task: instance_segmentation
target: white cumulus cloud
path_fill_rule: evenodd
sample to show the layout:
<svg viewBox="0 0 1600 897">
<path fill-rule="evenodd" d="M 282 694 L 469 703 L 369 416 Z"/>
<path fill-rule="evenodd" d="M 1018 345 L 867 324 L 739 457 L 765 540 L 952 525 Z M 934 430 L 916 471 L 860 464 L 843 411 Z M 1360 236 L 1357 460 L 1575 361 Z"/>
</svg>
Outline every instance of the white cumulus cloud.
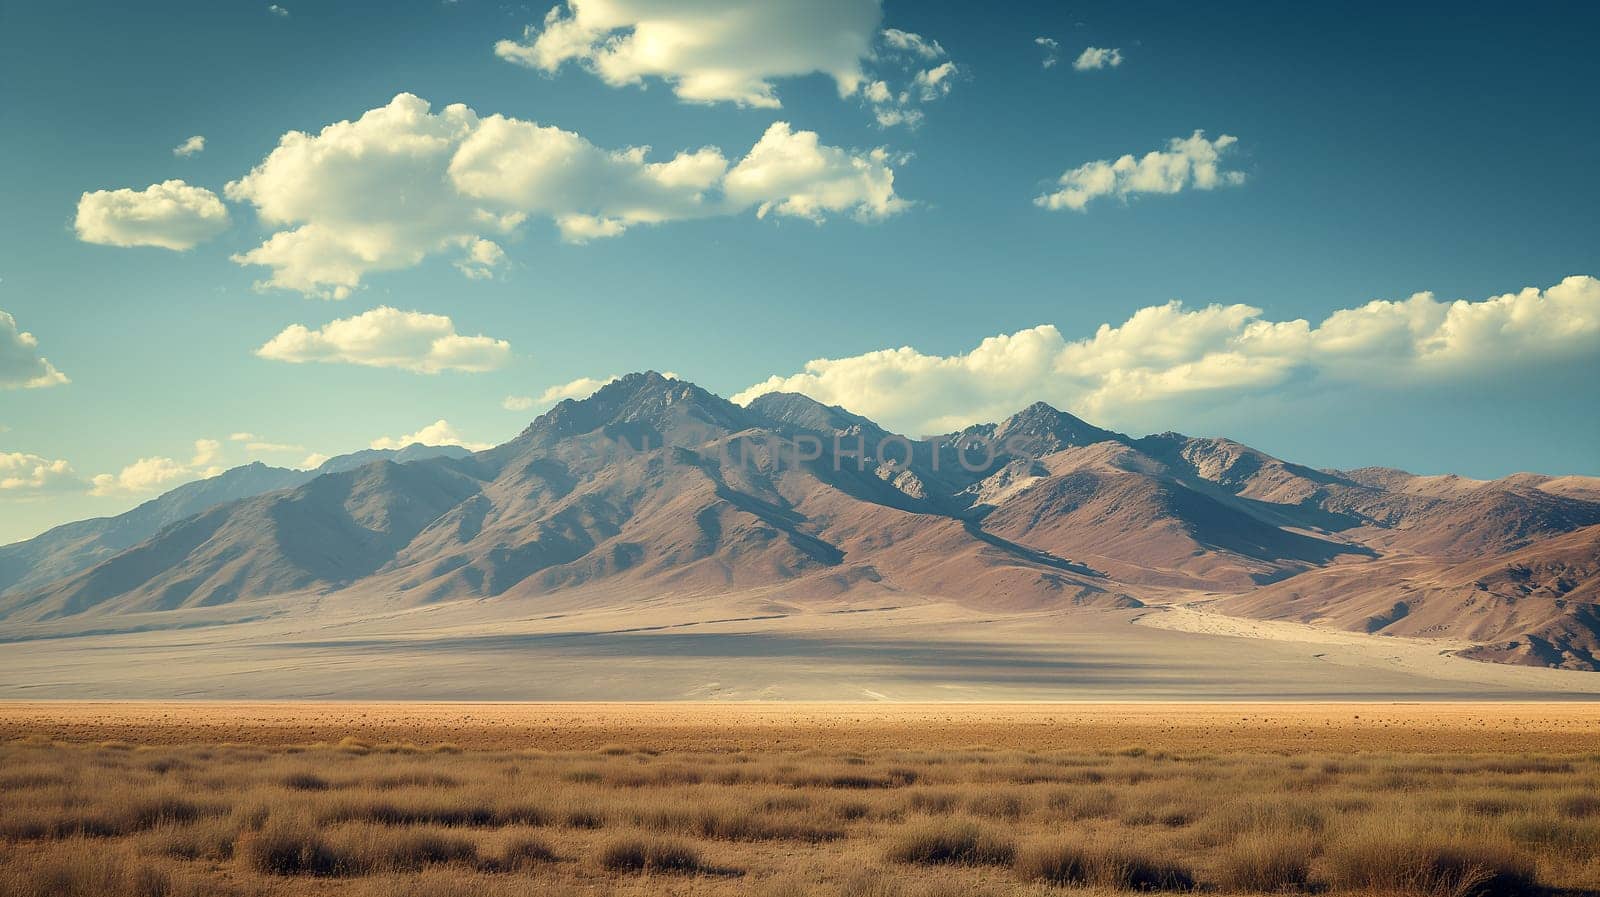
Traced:
<svg viewBox="0 0 1600 897">
<path fill-rule="evenodd" d="M 774 81 L 820 73 L 833 79 L 841 96 L 851 96 L 863 81 L 863 63 L 871 58 L 882 15 L 879 0 L 763 0 L 757 4 L 732 0 L 698 0 L 692 3 L 664 3 L 657 0 L 570 0 L 549 10 L 542 23 L 526 27 L 522 40 L 500 40 L 493 49 L 500 58 L 552 74 L 569 62 L 580 65 L 612 86 L 640 85 L 653 78 L 663 81 L 684 101 L 704 103 L 727 102 L 750 107 L 779 108 Z"/>
<path fill-rule="evenodd" d="M 476 239 L 469 245 L 463 258 L 454 263 L 457 269 L 470 279 L 487 279 L 493 277 L 495 270 L 505 263 L 505 253 L 500 245 L 492 241 L 484 239 Z"/>
<path fill-rule="evenodd" d="M 38 341 L 33 334 L 21 330 L 14 317 L 8 313 L 0 310 L 0 389 L 39 388 L 69 383 L 69 378 L 53 366 L 38 350 Z"/>
<path fill-rule="evenodd" d="M 1059 63 L 1059 43 L 1056 39 L 1045 36 L 1034 37 L 1034 44 L 1044 49 L 1045 55 L 1041 62 L 1042 68 L 1050 69 Z"/>
<path fill-rule="evenodd" d="M 930 40 L 918 34 L 895 28 L 885 28 L 881 34 L 881 38 L 888 47 L 895 50 L 909 53 L 927 60 L 942 58 L 946 55 L 943 47 L 935 40 Z"/>
<path fill-rule="evenodd" d="M 543 391 L 537 400 L 538 404 L 552 404 L 565 399 L 581 399 L 587 397 L 602 387 L 618 379 L 617 374 L 602 378 L 581 377 L 568 382 L 549 387 Z"/>
<path fill-rule="evenodd" d="M 180 157 L 187 157 L 195 155 L 203 151 L 206 145 L 206 138 L 202 135 L 195 135 L 188 138 L 172 150 L 174 155 Z"/>
<path fill-rule="evenodd" d="M 739 393 L 733 400 L 744 404 L 769 391 L 801 392 L 825 403 L 837 404 L 913 434 L 949 431 L 979 421 L 999 419 L 1034 401 L 1045 400 L 1111 426 L 1140 417 L 1143 408 L 1165 402 L 1226 401 L 1297 383 L 1336 382 L 1381 390 L 1400 383 L 1455 382 L 1600 356 L 1600 279 L 1574 275 L 1546 289 L 1530 288 L 1478 301 L 1441 301 L 1426 291 L 1398 301 L 1380 300 L 1333 312 L 1316 325 L 1306 320 L 1270 321 L 1259 308 L 1241 304 L 1187 308 L 1177 301 L 1141 308 L 1120 325 L 1103 324 L 1091 337 L 1069 340 L 1051 324 L 987 338 L 968 353 L 945 356 L 924 354 L 911 346 L 808 362 L 799 373 L 771 377 Z"/>
<path fill-rule="evenodd" d="M 196 478 L 197 472 L 191 467 L 168 457 L 150 457 L 139 459 L 115 474 L 98 474 L 92 478 L 91 494 L 98 496 L 119 496 L 148 494 L 162 491 L 171 486 Z"/>
<path fill-rule="evenodd" d="M 221 460 L 223 447 L 219 440 L 211 439 L 200 439 L 195 441 L 195 454 L 191 466 L 203 468 L 209 468 L 214 466 Z"/>
<path fill-rule="evenodd" d="M 505 397 L 502 401 L 502 408 L 509 411 L 525 411 L 531 409 L 536 406 L 538 400 L 531 396 L 512 395 Z"/>
<path fill-rule="evenodd" d="M 723 184 L 728 201 L 741 209 L 756 205 L 758 218 L 771 214 L 822 220 L 830 213 L 848 212 L 860 221 L 882 219 L 904 210 L 910 204 L 895 193 L 891 155 L 883 148 L 863 154 L 821 144 L 817 132 L 792 130 L 786 122 L 774 123 L 740 163 L 728 172 Z"/>
<path fill-rule="evenodd" d="M 122 468 L 119 472 L 98 474 L 91 479 L 89 493 L 96 496 L 135 496 L 165 491 L 170 488 L 192 480 L 214 477 L 224 472 L 225 445 L 223 440 L 203 438 L 193 441 L 194 454 L 187 463 L 164 456 L 144 457 Z M 237 442 L 255 438 L 253 433 L 235 433 L 230 435 L 228 442 Z M 257 450 L 258 443 L 245 447 L 253 453 Z"/>
<path fill-rule="evenodd" d="M 604 386 L 620 378 L 616 374 L 602 378 L 580 377 L 565 383 L 558 384 L 548 387 L 537 396 L 507 396 L 502 403 L 502 407 L 511 411 L 524 411 L 539 407 L 551 405 L 565 399 L 583 399 Z"/>
<path fill-rule="evenodd" d="M 273 273 L 265 285 L 334 298 L 345 298 L 367 272 L 411 267 L 428 255 L 451 247 L 466 250 L 483 234 L 505 231 L 508 223 L 483 215 L 451 187 L 444 172 L 457 146 L 479 124 L 475 113 L 457 104 L 431 115 L 427 102 L 403 93 L 388 105 L 369 111 L 356 120 L 330 124 L 315 135 L 293 130 L 282 136 L 277 147 L 247 175 L 226 185 L 225 195 L 236 202 L 251 202 L 263 224 L 283 227 L 258 247 L 234 257 L 236 263 L 269 266 Z"/>
<path fill-rule="evenodd" d="M 428 375 L 448 371 L 483 372 L 501 367 L 511 359 L 510 343 L 483 335 L 465 336 L 458 334 L 450 317 L 382 306 L 356 316 L 335 320 L 316 330 L 297 324 L 284 329 L 255 352 L 262 358 L 293 363 L 334 362 L 376 367 L 392 367 Z"/>
<path fill-rule="evenodd" d="M 370 447 L 374 449 L 401 449 L 416 443 L 431 446 L 448 445 L 458 445 L 473 451 L 481 451 L 493 446 L 489 443 L 479 443 L 466 440 L 445 419 L 440 419 L 414 432 L 396 437 L 381 437 L 372 441 Z"/>
<path fill-rule="evenodd" d="M 1057 190 L 1035 197 L 1035 204 L 1051 210 L 1068 209 L 1082 212 L 1089 202 L 1099 197 L 1112 196 L 1124 199 L 1137 193 L 1174 194 L 1186 189 L 1208 190 L 1242 184 L 1246 178 L 1243 172 L 1224 170 L 1221 158 L 1238 142 L 1236 137 L 1224 134 L 1210 141 L 1198 129 L 1189 138 L 1172 138 L 1165 150 L 1152 151 L 1139 158 L 1127 153 L 1114 161 L 1098 160 L 1076 167 L 1060 176 Z"/>
<path fill-rule="evenodd" d="M 879 126 L 885 128 L 900 125 L 916 128 L 924 118 L 922 105 L 939 99 L 949 94 L 962 69 L 946 58 L 945 50 L 939 43 L 916 34 L 891 28 L 882 32 L 880 48 L 876 59 L 889 73 L 867 79 L 861 91 L 862 100 L 870 107 Z"/>
<path fill-rule="evenodd" d="M 124 247 L 151 246 L 181 251 L 186 250 L 221 233 L 230 224 L 227 209 L 216 195 L 207 189 L 190 185 L 180 179 L 174 179 L 139 190 L 129 188 L 84 192 L 80 198 L 74 223 L 78 238 L 86 242 Z"/>
<path fill-rule="evenodd" d="M 1073 63 L 1073 69 L 1080 71 L 1098 70 L 1117 67 L 1121 65 L 1123 58 L 1119 48 L 1100 48 L 1091 46 L 1083 50 Z"/>
<path fill-rule="evenodd" d="M 579 65 L 613 87 L 646 86 L 655 79 L 665 83 L 682 101 L 698 103 L 726 102 L 747 107 L 780 108 L 776 81 L 820 73 L 832 79 L 841 98 L 862 95 L 881 126 L 916 125 L 924 116 L 917 104 L 945 95 L 949 79 L 931 91 L 917 81 L 931 76 L 936 84 L 956 71 L 953 64 L 933 65 L 947 53 L 937 40 L 897 28 L 877 29 L 882 19 L 881 0 L 764 0 L 758 4 L 734 0 L 703 0 L 682 5 L 655 0 L 569 0 L 549 10 L 542 23 L 526 27 L 521 40 L 501 40 L 494 45 L 496 54 L 507 61 L 553 74 L 569 63 Z"/>
<path fill-rule="evenodd" d="M 81 491 L 85 485 L 67 461 L 59 459 L 49 459 L 35 454 L 19 452 L 0 452 L 0 495 L 15 497 L 36 495 L 48 493 Z"/>
<path fill-rule="evenodd" d="M 746 156 L 735 164 L 717 147 L 700 147 L 654 162 L 648 147 L 605 150 L 572 131 L 499 115 L 483 117 L 459 103 L 433 113 L 429 103 L 408 93 L 356 119 L 328 125 L 316 135 L 291 131 L 251 173 L 225 186 L 227 198 L 252 204 L 263 223 L 280 229 L 257 247 L 234 257 L 236 263 L 268 267 L 272 274 L 261 284 L 333 299 L 346 298 L 368 273 L 409 267 L 436 253 L 456 252 L 458 267 L 470 278 L 488 277 L 506 262 L 498 237 L 516 231 L 531 215 L 552 221 L 568 242 L 615 237 L 631 227 L 746 212 L 750 208 L 817 219 L 834 212 L 862 219 L 883 218 L 907 205 L 893 191 L 895 159 L 886 150 L 852 151 L 822 144 L 816 134 L 774 122 Z"/>
</svg>

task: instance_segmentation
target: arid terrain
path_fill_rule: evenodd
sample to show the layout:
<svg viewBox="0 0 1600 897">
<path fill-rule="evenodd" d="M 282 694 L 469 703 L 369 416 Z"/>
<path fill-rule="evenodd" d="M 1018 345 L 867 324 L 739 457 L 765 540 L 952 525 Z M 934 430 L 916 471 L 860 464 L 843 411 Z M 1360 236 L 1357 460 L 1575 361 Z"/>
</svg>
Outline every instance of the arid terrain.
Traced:
<svg viewBox="0 0 1600 897">
<path fill-rule="evenodd" d="M 1259 621 L 1211 612 L 1206 603 L 1122 609 L 988 609 L 902 594 L 888 603 L 792 601 L 763 590 L 710 596 L 661 596 L 595 606 L 571 596 L 455 602 L 385 611 L 342 607 L 336 596 L 299 596 L 254 604 L 261 618 L 210 626 L 196 613 L 184 627 L 139 630 L 135 621 L 109 620 L 106 630 L 65 638 L 33 638 L 0 645 L 0 699 L 53 699 L 574 701 L 765 700 L 793 701 L 1500 700 L 1600 698 L 1600 676 L 1588 672 L 1480 662 L 1454 653 L 1466 642 L 1350 633 L 1288 621 Z"/>
<path fill-rule="evenodd" d="M 975 3 L 946 0 L 413 0 L 409 2 L 0 2 L 0 205 L 0 897 L 1600 897 L 1600 50 L 1600 3 Z"/>
<path fill-rule="evenodd" d="M 36 895 L 511 894 L 994 895 L 1129 891 L 1437 895 L 1600 894 L 1600 710 L 1591 704 L 774 705 L 228 704 L 0 703 L 0 895 Z"/>
<path fill-rule="evenodd" d="M 1600 479 L 1523 474 L 1487 481 L 1378 468 L 1316 471 L 1224 438 L 1117 434 L 1038 402 L 999 422 L 915 441 L 799 394 L 769 393 L 740 406 L 684 381 L 650 372 L 623 377 L 581 400 L 563 400 L 507 443 L 480 452 L 412 447 L 333 458 L 312 472 L 247 465 L 172 491 L 120 516 L 70 524 L 0 550 L 0 699 L 419 700 L 813 700 L 836 701 L 1541 699 L 1599 696 Z"/>
</svg>

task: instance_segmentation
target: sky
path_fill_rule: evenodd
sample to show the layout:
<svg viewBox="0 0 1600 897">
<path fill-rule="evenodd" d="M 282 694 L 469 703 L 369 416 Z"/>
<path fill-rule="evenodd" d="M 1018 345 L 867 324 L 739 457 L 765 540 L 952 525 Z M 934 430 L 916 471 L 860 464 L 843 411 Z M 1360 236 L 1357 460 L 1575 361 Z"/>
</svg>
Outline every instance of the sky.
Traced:
<svg viewBox="0 0 1600 897">
<path fill-rule="evenodd" d="M 300 467 L 340 452 L 420 441 L 486 446 L 511 438 L 549 404 L 632 370 L 666 370 L 741 402 L 769 389 L 799 390 L 917 436 L 1003 416 L 1041 398 L 1111 429 L 1229 436 L 1281 457 L 1320 467 L 1390 466 L 1487 478 L 1522 471 L 1600 475 L 1600 118 L 1592 113 L 1600 59 L 1589 46 L 1600 12 L 1578 4 L 1333 6 L 1165 3 L 971 4 L 861 0 L 772 0 L 764 4 L 575 0 L 519 6 L 469 0 L 360 4 L 310 0 L 125 4 L 0 2 L 0 543 L 67 521 L 119 512 L 183 482 L 250 461 Z"/>
</svg>

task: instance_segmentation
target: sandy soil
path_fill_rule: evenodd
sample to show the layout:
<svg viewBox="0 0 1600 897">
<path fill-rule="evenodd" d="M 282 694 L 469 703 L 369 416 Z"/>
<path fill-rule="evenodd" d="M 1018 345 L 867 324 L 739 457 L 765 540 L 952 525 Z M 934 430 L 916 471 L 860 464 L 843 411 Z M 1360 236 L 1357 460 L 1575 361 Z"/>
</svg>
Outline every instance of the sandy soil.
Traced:
<svg viewBox="0 0 1600 897">
<path fill-rule="evenodd" d="M 1003 704 L 970 705 L 710 704 L 298 703 L 0 702 L 0 741 L 28 737 L 78 742 L 126 741 L 138 744 L 201 744 L 229 742 L 279 746 L 337 742 L 350 736 L 376 743 L 453 744 L 472 749 L 590 750 L 609 745 L 658 750 L 826 750 L 937 749 L 982 746 L 1007 749 L 1097 751 L 1130 748 L 1190 752 L 1322 752 L 1387 751 L 1445 753 L 1589 754 L 1600 750 L 1600 703 L 1260 704 Z"/>
<path fill-rule="evenodd" d="M 1153 608 L 1132 618 L 1136 624 L 1165 630 L 1269 642 L 1284 646 L 1300 646 L 1320 661 L 1354 670 L 1387 669 L 1398 673 L 1496 687 L 1588 690 L 1600 674 L 1479 662 L 1458 656 L 1454 653 L 1474 646 L 1474 642 L 1459 639 L 1376 636 L 1285 621 L 1265 621 L 1227 615 L 1209 610 L 1205 600 Z"/>
<path fill-rule="evenodd" d="M 759 592 L 729 597 L 655 597 L 627 603 L 572 600 L 462 601 L 416 609 L 348 608 L 316 596 L 252 605 L 252 620 L 227 620 L 223 610 L 116 620 L 130 631 L 77 634 L 39 630 L 0 632 L 0 699 L 404 700 L 575 701 L 1138 701 L 1527 700 L 1600 698 L 1600 674 L 1477 663 L 1448 655 L 1458 644 L 1324 631 L 1294 624 L 1253 622 L 1208 613 L 1200 606 L 1109 611 L 994 612 L 910 597 L 890 603 L 797 605 Z"/>
</svg>

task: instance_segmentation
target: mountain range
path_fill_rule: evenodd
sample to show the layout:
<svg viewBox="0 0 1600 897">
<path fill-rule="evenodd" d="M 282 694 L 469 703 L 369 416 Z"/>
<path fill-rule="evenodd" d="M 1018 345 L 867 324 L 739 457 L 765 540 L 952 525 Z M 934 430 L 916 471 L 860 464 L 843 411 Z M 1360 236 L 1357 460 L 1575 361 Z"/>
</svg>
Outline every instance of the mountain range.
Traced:
<svg viewBox="0 0 1600 897">
<path fill-rule="evenodd" d="M 612 382 L 584 400 L 564 400 L 503 445 L 482 452 L 415 446 L 397 453 L 356 453 L 307 472 L 252 465 L 181 487 L 118 517 L 73 523 L 0 550 L 0 635 L 90 630 L 131 614 L 142 620 L 196 608 L 246 608 L 265 599 L 305 596 L 308 606 L 374 606 L 393 612 L 454 602 L 523 602 L 554 594 L 620 609 L 653 596 L 759 591 L 774 603 L 876 606 L 910 594 L 1000 611 L 1188 606 L 1235 617 L 1303 624 L 1370 635 L 1446 639 L 1463 656 L 1488 662 L 1600 670 L 1600 478 L 1520 474 L 1490 482 L 1388 469 L 1320 470 L 1284 461 L 1234 441 L 1166 433 L 1136 438 L 1100 428 L 1040 402 L 1002 421 L 929 438 L 903 438 L 860 416 L 797 394 L 772 393 L 741 407 L 682 380 L 642 372 Z"/>
<path fill-rule="evenodd" d="M 369 449 L 330 458 L 312 470 L 275 467 L 258 462 L 230 469 L 219 475 L 181 485 L 122 514 L 111 517 L 89 519 L 58 526 L 34 538 L 0 547 L 0 594 L 29 589 L 70 575 L 148 539 L 166 526 L 219 504 L 304 484 L 321 475 L 351 470 L 381 459 L 402 463 L 440 456 L 460 457 L 469 453 L 457 446 L 427 446 L 415 444 L 402 449 Z"/>
</svg>

